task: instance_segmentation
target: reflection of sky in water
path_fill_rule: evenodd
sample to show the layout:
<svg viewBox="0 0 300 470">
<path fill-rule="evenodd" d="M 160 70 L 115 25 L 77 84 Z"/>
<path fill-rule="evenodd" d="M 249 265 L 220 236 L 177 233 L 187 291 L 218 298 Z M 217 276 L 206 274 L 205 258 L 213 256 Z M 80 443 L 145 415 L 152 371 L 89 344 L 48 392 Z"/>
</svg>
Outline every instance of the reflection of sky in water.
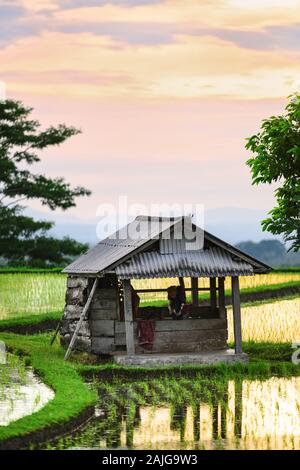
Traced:
<svg viewBox="0 0 300 470">
<path fill-rule="evenodd" d="M 50 400 L 54 398 L 54 392 L 36 377 L 31 370 L 27 370 L 26 375 L 25 384 L 21 383 L 12 383 L 4 389 L 0 399 L 0 425 L 4 426 L 20 418 L 33 413 L 39 410 Z"/>
<path fill-rule="evenodd" d="M 254 380 L 234 381 L 230 379 L 224 389 L 224 393 L 221 397 L 212 390 L 210 402 L 200 401 L 181 406 L 168 403 L 137 407 L 135 411 L 128 415 L 132 402 L 128 401 L 125 406 L 114 406 L 111 414 L 103 408 L 96 419 L 76 435 L 62 439 L 57 444 L 57 448 L 119 448 L 150 449 L 213 449 L 217 448 L 234 449 L 300 449 L 300 377 L 284 378 L 274 377 L 264 381 Z M 113 395 L 118 394 L 117 389 L 110 395 L 114 403 Z"/>
</svg>

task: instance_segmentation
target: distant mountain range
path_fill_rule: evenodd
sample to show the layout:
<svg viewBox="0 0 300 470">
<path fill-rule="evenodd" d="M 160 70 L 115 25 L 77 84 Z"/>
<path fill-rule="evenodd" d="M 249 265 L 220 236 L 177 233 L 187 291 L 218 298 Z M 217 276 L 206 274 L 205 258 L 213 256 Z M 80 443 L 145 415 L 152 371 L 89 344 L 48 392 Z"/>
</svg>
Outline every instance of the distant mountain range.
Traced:
<svg viewBox="0 0 300 470">
<path fill-rule="evenodd" d="M 236 245 L 239 249 L 260 260 L 264 262 L 272 267 L 285 266 L 300 266 L 300 252 L 297 253 L 293 252 L 287 252 L 285 247 L 283 243 L 278 240 L 272 239 L 274 240 L 263 240 L 257 243 L 250 241 L 241 242 Z"/>
</svg>

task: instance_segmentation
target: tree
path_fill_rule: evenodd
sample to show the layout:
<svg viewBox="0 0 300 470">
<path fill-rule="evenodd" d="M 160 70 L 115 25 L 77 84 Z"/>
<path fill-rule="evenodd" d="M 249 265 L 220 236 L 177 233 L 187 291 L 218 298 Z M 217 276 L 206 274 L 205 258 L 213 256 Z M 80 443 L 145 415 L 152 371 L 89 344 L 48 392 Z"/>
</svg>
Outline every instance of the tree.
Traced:
<svg viewBox="0 0 300 470">
<path fill-rule="evenodd" d="M 246 149 L 250 150 L 255 155 L 246 162 L 252 170 L 252 184 L 279 182 L 280 186 L 275 191 L 277 205 L 268 213 L 269 217 L 262 221 L 263 230 L 276 234 L 282 234 L 285 241 L 291 243 L 289 250 L 299 251 L 300 247 L 300 129 L 300 95 L 295 93 L 286 107 L 286 114 L 278 116 L 273 116 L 263 121 L 260 132 L 247 139 Z"/>
<path fill-rule="evenodd" d="M 39 199 L 43 205 L 47 206 L 52 210 L 59 208 L 65 210 L 75 205 L 75 197 L 89 195 L 90 191 L 82 187 L 73 188 L 61 178 L 52 179 L 40 174 L 33 174 L 28 168 L 40 161 L 39 152 L 47 147 L 61 144 L 70 137 L 81 132 L 73 127 L 68 127 L 62 124 L 42 130 L 38 121 L 31 119 L 32 108 L 25 107 L 21 102 L 13 100 L 0 101 L 0 244 L 0 256 L 14 263 L 41 264 L 41 265 L 63 263 L 67 261 L 69 257 L 79 255 L 87 246 L 69 238 L 60 240 L 47 236 L 47 231 L 55 224 L 47 221 L 37 221 L 23 214 L 25 207 L 20 205 L 21 200 Z"/>
</svg>

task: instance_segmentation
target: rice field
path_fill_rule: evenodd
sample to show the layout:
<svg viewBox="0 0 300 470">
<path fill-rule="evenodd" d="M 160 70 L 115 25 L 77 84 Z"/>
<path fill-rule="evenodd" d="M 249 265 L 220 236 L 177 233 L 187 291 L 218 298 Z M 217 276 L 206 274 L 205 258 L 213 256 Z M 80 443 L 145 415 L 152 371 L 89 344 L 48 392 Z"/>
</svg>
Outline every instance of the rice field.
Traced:
<svg viewBox="0 0 300 470">
<path fill-rule="evenodd" d="M 274 273 L 240 277 L 240 289 L 257 289 L 273 285 L 284 284 L 290 282 L 300 282 L 300 272 L 289 272 L 285 273 Z M 170 279 L 164 279 L 134 280 L 131 282 L 136 289 L 155 289 L 166 288 L 172 285 L 178 285 L 179 283 L 178 278 Z M 147 302 L 151 300 L 165 300 L 167 296 L 163 293 L 148 293 L 139 295 L 143 301 Z M 200 278 L 198 283 L 200 288 L 209 287 L 209 278 Z M 231 280 L 229 276 L 225 280 L 225 289 L 230 290 L 231 288 Z M 190 278 L 184 278 L 186 288 L 191 286 Z M 206 293 L 202 293 L 202 296 L 208 295 Z"/>
<path fill-rule="evenodd" d="M 64 306 L 66 283 L 66 275 L 51 273 L 26 273 L 8 274 L 0 274 L 0 319 L 15 317 L 19 316 L 40 314 L 62 310 Z M 256 341 L 285 342 L 300 340 L 300 298 L 287 300 L 279 300 L 275 302 L 244 306 L 242 310 L 242 317 L 243 339 Z M 250 288 L 257 288 L 261 286 L 278 285 L 290 282 L 300 282 L 300 273 L 273 273 L 265 275 L 258 275 L 240 278 L 241 289 Z M 133 282 L 135 288 L 164 288 L 177 283 L 177 279 L 154 279 L 152 280 L 139 280 Z M 142 301 L 166 300 L 166 295 L 162 293 L 149 293 L 142 296 Z M 229 334 L 229 340 L 233 341 L 232 311 L 228 308 Z M 199 287 L 208 287 L 208 279 L 199 279 Z M 225 284 L 226 288 L 230 290 L 230 280 L 228 277 Z M 186 278 L 186 286 L 190 286 L 190 281 Z"/>
<path fill-rule="evenodd" d="M 66 285 L 66 276 L 61 274 L 53 273 L 25 273 L 10 274 L 0 274 L 0 319 L 21 315 L 46 313 L 63 309 L 64 305 Z M 241 289 L 280 284 L 300 281 L 300 273 L 270 273 L 272 274 L 249 276 L 240 278 L 240 283 Z M 178 284 L 178 279 L 154 279 L 150 280 L 137 280 L 133 281 L 134 287 L 143 289 L 158 288 L 166 288 L 171 284 Z M 162 293 L 148 293 L 141 295 L 141 300 L 147 302 L 155 300 L 166 300 L 166 294 Z M 209 283 L 208 279 L 199 279 L 199 287 L 208 287 Z M 225 289 L 230 289 L 230 278 L 226 278 L 225 285 Z M 190 288 L 190 279 L 185 279 L 186 286 Z"/>
<path fill-rule="evenodd" d="M 289 342 L 298 342 L 300 345 L 300 298 L 286 300 L 280 300 L 270 303 L 264 303 L 259 305 L 245 306 L 242 309 L 242 327 L 243 341 L 270 342 L 282 343 Z M 233 320 L 232 309 L 227 309 L 228 315 L 228 329 L 229 341 L 233 342 Z"/>
<path fill-rule="evenodd" d="M 293 282 L 300 281 L 300 272 L 296 272 L 278 273 L 273 273 L 249 276 L 240 276 L 240 286 L 242 289 L 247 288 L 255 288 L 261 286 L 266 286 L 276 284 L 280 284 L 288 282 Z M 165 288 L 172 284 L 178 284 L 177 278 L 172 279 L 166 278 L 164 279 L 134 280 L 132 283 L 138 288 Z M 199 278 L 199 287 L 209 287 L 209 278 Z M 228 276 L 225 281 L 225 288 L 230 290 L 230 279 Z M 186 287 L 190 287 L 190 278 L 185 278 L 185 283 Z"/>
<path fill-rule="evenodd" d="M 14 316 L 33 314 L 38 314 L 61 310 L 63 309 L 66 289 L 66 276 L 58 274 L 19 273 L 17 274 L 0 274 L 0 319 L 2 319 Z"/>
</svg>

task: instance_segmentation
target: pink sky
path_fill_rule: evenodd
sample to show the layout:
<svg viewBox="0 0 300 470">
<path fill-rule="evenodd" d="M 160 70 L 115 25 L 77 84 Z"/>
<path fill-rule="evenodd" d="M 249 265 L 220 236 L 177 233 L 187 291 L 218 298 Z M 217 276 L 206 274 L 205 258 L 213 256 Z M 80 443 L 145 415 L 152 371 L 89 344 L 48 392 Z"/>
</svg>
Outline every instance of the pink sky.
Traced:
<svg viewBox="0 0 300 470">
<path fill-rule="evenodd" d="M 74 185 L 85 185 L 93 191 L 92 197 L 78 200 L 78 205 L 68 213 L 84 218 L 94 217 L 98 205 L 103 202 L 116 202 L 119 195 L 128 195 L 130 202 L 201 203 L 207 208 L 236 207 L 270 209 L 273 203 L 273 188 L 265 186 L 251 187 L 250 172 L 244 161 L 249 157 L 244 148 L 245 138 L 258 130 L 260 122 L 265 117 L 282 112 L 288 95 L 299 86 L 300 0 L 253 0 L 248 4 L 240 0 L 119 0 L 110 2 L 91 0 L 24 0 L 0 1 L 0 80 L 5 83 L 7 96 L 19 99 L 35 108 L 34 115 L 45 125 L 62 122 L 80 127 L 83 132 L 60 147 L 44 153 L 38 170 L 53 176 L 63 176 Z"/>
</svg>

